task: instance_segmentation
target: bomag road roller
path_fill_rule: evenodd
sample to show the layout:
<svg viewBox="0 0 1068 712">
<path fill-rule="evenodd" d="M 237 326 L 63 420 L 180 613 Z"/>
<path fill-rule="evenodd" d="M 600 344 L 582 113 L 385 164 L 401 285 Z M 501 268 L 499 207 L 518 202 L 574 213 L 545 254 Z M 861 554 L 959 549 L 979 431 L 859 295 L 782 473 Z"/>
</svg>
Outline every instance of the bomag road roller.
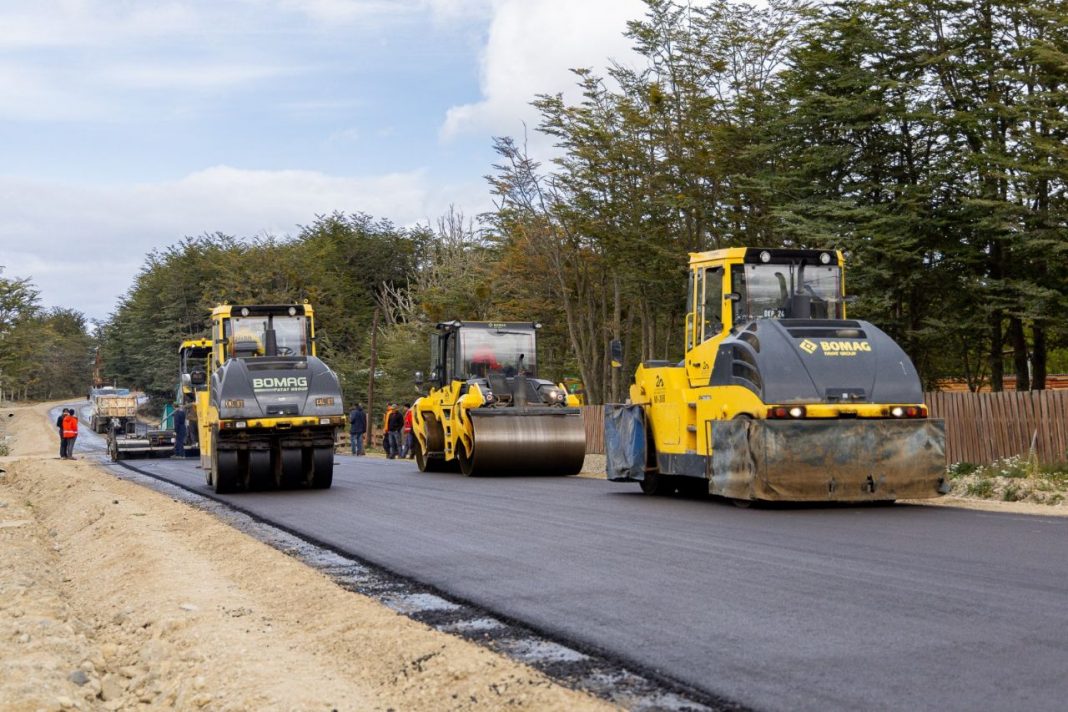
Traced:
<svg viewBox="0 0 1068 712">
<path fill-rule="evenodd" d="M 209 394 L 207 376 L 212 354 L 212 341 L 206 338 L 185 340 L 180 345 L 178 355 L 178 385 L 175 402 L 186 412 L 186 439 L 184 445 L 186 454 L 197 454 L 199 450 L 199 442 L 198 413 L 205 409 Z M 173 419 L 169 426 L 173 429 Z"/>
<path fill-rule="evenodd" d="M 212 310 L 212 351 L 208 365 L 209 386 L 206 398 L 197 398 L 200 453 L 208 484 L 221 493 L 244 489 L 304 487 L 330 488 L 332 481 L 335 432 L 345 421 L 338 378 L 316 355 L 313 309 L 308 303 L 285 305 L 221 305 Z"/>
<path fill-rule="evenodd" d="M 908 356 L 889 336 L 868 322 L 846 319 L 842 254 L 834 251 L 738 248 L 690 254 L 684 358 L 680 363 L 649 361 L 637 367 L 628 404 L 605 406 L 608 479 L 638 481 L 647 494 L 709 493 L 730 498 L 743 505 L 752 501 L 891 501 L 903 498 L 931 498 L 946 492 L 944 422 L 928 418 L 920 380 Z"/>
<path fill-rule="evenodd" d="M 450 322 L 438 324 L 436 333 L 431 336 L 432 369 L 429 378 L 431 390 L 412 405 L 416 463 L 422 472 L 459 468 L 465 475 L 506 474 L 573 475 L 581 470 L 586 450 L 584 422 L 576 398 L 550 381 L 536 378 L 536 323 Z"/>
</svg>

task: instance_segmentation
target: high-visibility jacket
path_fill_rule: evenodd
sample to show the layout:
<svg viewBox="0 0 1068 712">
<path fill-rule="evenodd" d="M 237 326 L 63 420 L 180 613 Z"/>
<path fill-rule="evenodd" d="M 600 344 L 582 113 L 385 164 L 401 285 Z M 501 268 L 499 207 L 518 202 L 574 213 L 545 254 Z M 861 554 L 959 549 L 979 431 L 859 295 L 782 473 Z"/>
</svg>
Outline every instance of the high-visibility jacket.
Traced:
<svg viewBox="0 0 1068 712">
<path fill-rule="evenodd" d="M 405 413 L 403 419 L 403 433 L 409 433 L 412 431 L 413 409 L 409 408 Z"/>
<path fill-rule="evenodd" d="M 63 438 L 72 438 L 77 436 L 78 432 L 78 418 L 68 415 L 63 418 Z"/>
</svg>

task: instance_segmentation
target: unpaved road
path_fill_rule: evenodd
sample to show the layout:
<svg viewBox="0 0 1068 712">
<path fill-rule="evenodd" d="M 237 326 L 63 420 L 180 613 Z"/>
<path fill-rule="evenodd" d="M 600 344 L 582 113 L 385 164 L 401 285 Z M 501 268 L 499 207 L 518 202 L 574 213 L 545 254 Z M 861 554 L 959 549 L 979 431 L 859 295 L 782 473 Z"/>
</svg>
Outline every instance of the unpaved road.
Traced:
<svg viewBox="0 0 1068 712">
<path fill-rule="evenodd" d="M 371 600 L 345 590 L 286 555 L 248 537 L 206 513 L 109 474 L 88 460 L 59 461 L 54 430 L 47 425 L 47 405 L 0 409 L 12 455 L 0 458 L 0 595 L 0 710 L 177 710 L 472 710 L 611 710 L 607 703 L 558 686 L 536 671 L 460 639 L 436 632 Z"/>
</svg>

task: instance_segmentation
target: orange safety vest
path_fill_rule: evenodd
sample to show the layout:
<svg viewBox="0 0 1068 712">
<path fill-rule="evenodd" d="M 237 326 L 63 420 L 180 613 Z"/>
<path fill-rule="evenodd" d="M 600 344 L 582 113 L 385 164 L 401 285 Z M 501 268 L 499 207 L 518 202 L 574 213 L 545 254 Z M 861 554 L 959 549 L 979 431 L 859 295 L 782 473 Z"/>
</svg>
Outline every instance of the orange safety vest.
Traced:
<svg viewBox="0 0 1068 712">
<path fill-rule="evenodd" d="M 63 438 L 72 438 L 78 436 L 78 421 L 76 417 L 68 415 L 63 418 Z"/>
</svg>

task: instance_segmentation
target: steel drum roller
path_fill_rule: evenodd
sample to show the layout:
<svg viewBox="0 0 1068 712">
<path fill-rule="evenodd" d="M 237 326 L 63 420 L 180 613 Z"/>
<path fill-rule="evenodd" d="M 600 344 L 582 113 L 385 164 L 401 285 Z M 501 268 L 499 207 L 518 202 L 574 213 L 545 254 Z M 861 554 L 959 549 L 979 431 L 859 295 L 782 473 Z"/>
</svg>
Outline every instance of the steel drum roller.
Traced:
<svg viewBox="0 0 1068 712">
<path fill-rule="evenodd" d="M 471 418 L 474 441 L 472 457 L 461 462 L 465 474 L 476 475 L 514 474 L 565 475 L 577 474 L 582 468 L 586 451 L 585 427 L 580 411 L 572 408 L 541 409 L 520 409 L 481 410 L 475 409 L 467 412 Z"/>
</svg>

